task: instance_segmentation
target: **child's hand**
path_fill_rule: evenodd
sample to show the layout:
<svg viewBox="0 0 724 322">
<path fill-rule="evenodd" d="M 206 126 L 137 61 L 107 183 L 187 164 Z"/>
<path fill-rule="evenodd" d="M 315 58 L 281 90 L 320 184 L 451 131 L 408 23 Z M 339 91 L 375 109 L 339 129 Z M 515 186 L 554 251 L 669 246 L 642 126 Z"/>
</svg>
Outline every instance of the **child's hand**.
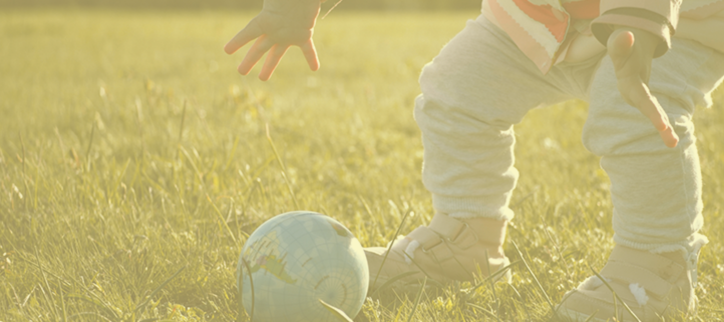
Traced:
<svg viewBox="0 0 724 322">
<path fill-rule="evenodd" d="M 248 23 L 246 27 L 230 40 L 224 48 L 227 54 L 232 54 L 251 40 L 257 39 L 239 66 L 238 70 L 242 75 L 246 75 L 268 50 L 269 52 L 259 76 L 264 82 L 269 79 L 283 56 L 291 45 L 300 47 L 311 69 L 315 71 L 320 67 L 315 47 L 312 40 L 313 30 L 320 8 L 320 0 L 265 0 L 262 11 Z"/>
<path fill-rule="evenodd" d="M 649 91 L 648 83 L 651 71 L 651 64 L 658 39 L 651 33 L 634 28 L 625 27 L 614 31 L 609 38 L 607 47 L 608 53 L 614 64 L 619 90 L 622 96 L 627 103 L 639 109 L 652 123 L 659 133 L 665 144 L 669 147 L 675 147 L 679 139 L 671 126 L 667 115 L 655 97 Z"/>
</svg>

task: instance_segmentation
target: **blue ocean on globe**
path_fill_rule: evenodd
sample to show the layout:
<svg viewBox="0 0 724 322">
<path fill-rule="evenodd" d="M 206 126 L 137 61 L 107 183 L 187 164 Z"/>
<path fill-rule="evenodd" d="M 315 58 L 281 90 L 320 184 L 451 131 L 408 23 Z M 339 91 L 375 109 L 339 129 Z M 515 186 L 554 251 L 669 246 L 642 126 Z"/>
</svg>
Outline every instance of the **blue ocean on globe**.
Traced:
<svg viewBox="0 0 724 322">
<path fill-rule="evenodd" d="M 340 321 L 329 310 L 321 304 L 320 300 L 345 312 L 347 316 L 353 318 L 359 313 L 366 296 L 369 278 L 369 273 L 365 254 L 359 242 L 346 227 L 330 217 L 315 212 L 295 211 L 276 216 L 259 226 L 250 236 L 243 247 L 237 267 L 237 281 L 244 309 L 250 315 L 253 322 L 284 321 L 294 322 L 299 321 Z"/>
</svg>

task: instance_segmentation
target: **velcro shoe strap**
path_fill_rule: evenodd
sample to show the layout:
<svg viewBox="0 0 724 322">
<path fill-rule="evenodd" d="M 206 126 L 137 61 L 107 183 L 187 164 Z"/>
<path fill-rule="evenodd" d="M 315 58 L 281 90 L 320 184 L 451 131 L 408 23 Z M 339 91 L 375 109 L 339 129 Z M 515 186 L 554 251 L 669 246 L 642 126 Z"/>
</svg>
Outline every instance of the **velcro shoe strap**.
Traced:
<svg viewBox="0 0 724 322">
<path fill-rule="evenodd" d="M 680 276 L 686 269 L 684 266 L 670 259 L 660 255 L 619 245 L 616 245 L 609 257 L 609 262 L 619 261 L 620 262 L 625 262 L 645 269 L 670 282 L 674 282 L 678 280 Z"/>
<path fill-rule="evenodd" d="M 440 236 L 426 226 L 420 226 L 407 235 L 406 238 L 417 241 L 419 243 L 421 250 L 426 251 L 438 247 L 444 243 Z"/>
<path fill-rule="evenodd" d="M 448 260 L 454 256 L 450 248 L 446 244 L 444 240 L 439 235 L 429 228 L 424 226 L 420 226 L 407 235 L 408 238 L 418 241 L 420 245 L 419 249 L 426 255 L 431 257 L 433 261 L 442 262 Z"/>
<path fill-rule="evenodd" d="M 429 228 L 441 236 L 445 241 L 454 246 L 461 249 L 467 249 L 475 245 L 478 241 L 478 235 L 465 223 L 447 215 L 438 213 L 433 218 L 429 226 Z"/>
<path fill-rule="evenodd" d="M 642 267 L 619 261 L 609 261 L 601 271 L 599 275 L 616 280 L 622 281 L 628 284 L 638 283 L 642 287 L 648 292 L 650 292 L 660 297 L 666 296 L 670 291 L 672 287 L 672 284 L 650 271 Z"/>
</svg>

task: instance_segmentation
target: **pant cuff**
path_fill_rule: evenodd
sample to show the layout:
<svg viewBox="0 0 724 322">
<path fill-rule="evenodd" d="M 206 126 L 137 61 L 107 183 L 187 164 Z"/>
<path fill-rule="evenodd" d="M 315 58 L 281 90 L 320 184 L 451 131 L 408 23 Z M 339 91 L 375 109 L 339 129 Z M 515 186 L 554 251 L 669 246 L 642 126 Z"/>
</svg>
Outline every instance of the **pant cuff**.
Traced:
<svg viewBox="0 0 724 322">
<path fill-rule="evenodd" d="M 684 252 L 684 254 L 688 254 L 698 249 L 709 242 L 707 237 L 696 232 L 695 234 L 684 240 L 678 242 L 654 244 L 649 244 L 639 243 L 625 239 L 614 233 L 614 241 L 616 244 L 636 249 L 647 251 L 656 254 L 678 251 Z"/>
<path fill-rule="evenodd" d="M 494 202 L 489 202 L 483 197 L 452 197 L 433 194 L 433 207 L 437 213 L 443 213 L 455 218 L 489 218 L 499 220 L 510 220 L 514 218 L 514 213 L 507 205 L 507 199 L 504 206 L 489 206 L 492 204 L 500 204 L 500 201 Z"/>
</svg>

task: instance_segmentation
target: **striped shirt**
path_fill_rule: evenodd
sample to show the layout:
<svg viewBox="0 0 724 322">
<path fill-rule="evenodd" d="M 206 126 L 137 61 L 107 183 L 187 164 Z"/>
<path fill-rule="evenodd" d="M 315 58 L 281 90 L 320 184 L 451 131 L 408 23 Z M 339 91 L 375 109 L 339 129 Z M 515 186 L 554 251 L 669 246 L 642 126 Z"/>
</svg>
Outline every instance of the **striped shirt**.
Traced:
<svg viewBox="0 0 724 322">
<path fill-rule="evenodd" d="M 569 43 L 576 33 L 592 32 L 603 44 L 612 31 L 611 25 L 620 25 L 638 28 L 651 32 L 658 36 L 662 41 L 656 52 L 657 56 L 663 55 L 670 46 L 670 39 L 676 28 L 680 16 L 695 19 L 702 19 L 724 10 L 724 0 L 543 0 L 484 0 L 483 9 L 493 16 L 500 27 L 507 33 L 526 56 L 530 58 L 544 74 L 555 64 L 560 61 Z"/>
</svg>

